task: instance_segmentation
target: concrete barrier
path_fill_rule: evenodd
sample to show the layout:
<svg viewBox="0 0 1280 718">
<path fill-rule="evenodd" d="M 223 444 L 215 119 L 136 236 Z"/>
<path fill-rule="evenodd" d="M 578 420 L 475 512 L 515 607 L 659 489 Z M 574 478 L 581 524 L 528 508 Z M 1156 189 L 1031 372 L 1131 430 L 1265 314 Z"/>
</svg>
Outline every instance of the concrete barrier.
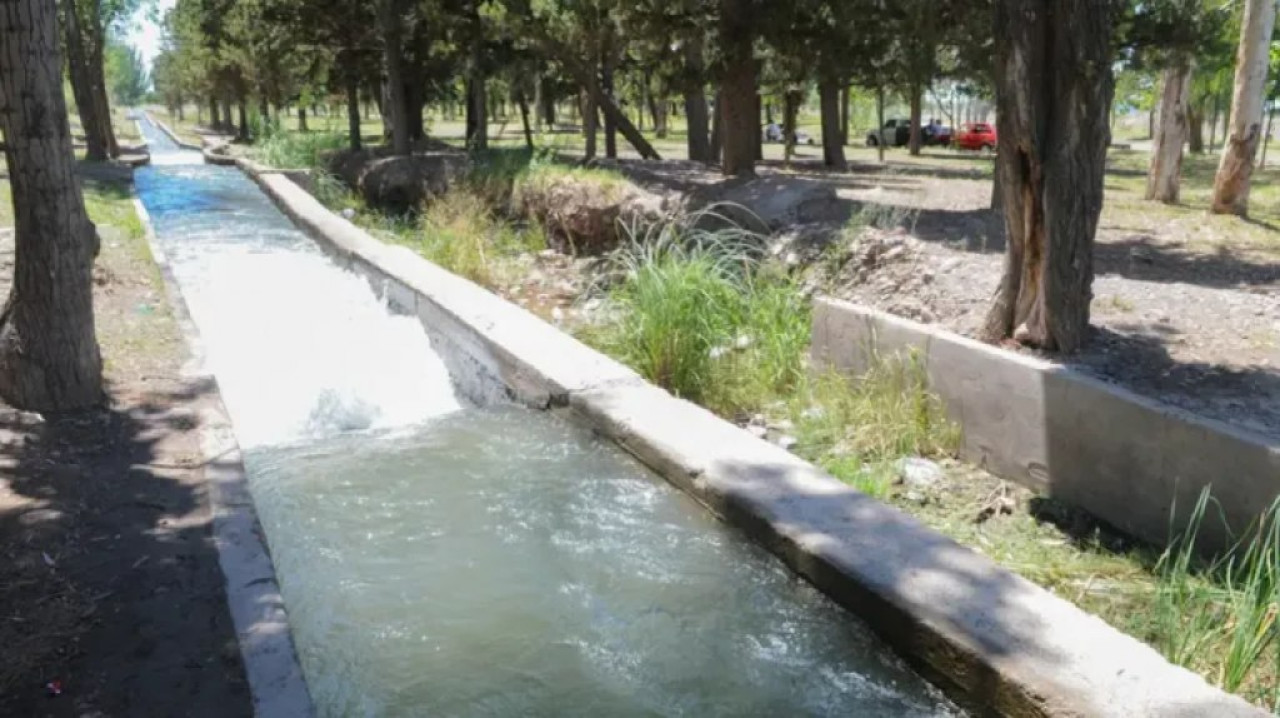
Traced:
<svg viewBox="0 0 1280 718">
<path fill-rule="evenodd" d="M 963 428 L 963 456 L 995 474 L 1080 507 L 1129 534 L 1160 544 L 1168 540 L 1170 526 L 1180 526 L 1204 489 L 1209 488 L 1233 531 L 1239 533 L 1280 494 L 1280 442 L 1158 402 L 1053 363 L 988 345 L 939 329 L 838 300 L 819 298 L 814 306 L 813 353 L 815 361 L 853 372 L 863 372 L 876 358 L 909 351 L 918 355 L 932 390 L 943 400 L 951 417 Z M 1207 548 L 1223 546 L 1229 530 L 1213 511 L 1202 529 Z"/>
<path fill-rule="evenodd" d="M 1166 663 L 1154 650 L 893 509 L 863 495 L 785 451 L 647 383 L 630 370 L 597 353 L 524 310 L 402 248 L 387 246 L 330 212 L 281 173 L 250 172 L 279 206 L 345 265 L 364 275 L 398 311 L 416 313 L 433 337 L 443 339 L 445 358 L 465 364 L 477 379 L 498 383 L 508 396 L 534 406 L 572 412 L 720 516 L 745 530 L 822 590 L 858 615 L 925 675 L 982 713 L 1012 716 L 1261 716 L 1263 711 L 1211 687 L 1194 674 Z"/>
</svg>

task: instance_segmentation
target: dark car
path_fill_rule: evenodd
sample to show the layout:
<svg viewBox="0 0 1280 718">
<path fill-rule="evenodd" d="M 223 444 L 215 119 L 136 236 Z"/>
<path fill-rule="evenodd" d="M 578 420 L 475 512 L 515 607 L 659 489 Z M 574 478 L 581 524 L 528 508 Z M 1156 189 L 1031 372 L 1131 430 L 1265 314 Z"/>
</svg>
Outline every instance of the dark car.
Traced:
<svg viewBox="0 0 1280 718">
<path fill-rule="evenodd" d="M 881 144 L 887 147 L 903 147 L 909 145 L 911 125 L 910 119 L 894 118 L 886 121 L 883 127 L 878 131 L 869 132 L 866 139 L 866 145 L 872 148 Z M 921 127 L 922 139 L 922 144 L 929 146 L 946 146 L 951 144 L 953 134 L 951 128 L 932 122 Z"/>
</svg>

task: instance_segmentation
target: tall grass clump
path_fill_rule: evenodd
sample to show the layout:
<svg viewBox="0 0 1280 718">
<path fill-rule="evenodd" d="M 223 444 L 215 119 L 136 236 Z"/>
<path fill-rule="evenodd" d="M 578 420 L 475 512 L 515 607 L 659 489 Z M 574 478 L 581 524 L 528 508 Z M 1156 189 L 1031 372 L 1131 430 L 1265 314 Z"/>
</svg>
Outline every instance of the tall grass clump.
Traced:
<svg viewBox="0 0 1280 718">
<path fill-rule="evenodd" d="M 272 167 L 288 169 L 317 169 L 323 167 L 323 155 L 347 147 L 347 139 L 343 134 L 322 132 L 302 133 L 283 131 L 269 132 L 255 144 L 255 153 L 259 161 Z"/>
<path fill-rule="evenodd" d="M 1280 708 L 1280 645 L 1277 633 L 1277 614 L 1280 610 L 1280 499 L 1267 508 L 1256 523 L 1224 552 L 1209 560 L 1198 559 L 1202 548 L 1196 544 L 1204 520 L 1213 502 L 1206 488 L 1193 509 L 1186 530 L 1180 533 L 1161 557 L 1157 565 L 1158 585 L 1146 631 L 1168 660 L 1197 671 L 1223 689 L 1241 695 L 1274 711 Z"/>
<path fill-rule="evenodd" d="M 727 415 L 738 415 L 784 395 L 802 379 L 810 322 L 810 311 L 797 286 L 786 276 L 763 271 L 756 259 L 761 238 L 733 228 L 714 232 L 698 230 L 696 217 L 662 223 L 643 231 L 635 227 L 627 228 L 630 244 L 616 256 L 616 280 L 607 293 L 612 318 L 604 325 L 588 332 L 588 340 L 636 369 L 641 375 L 678 395 Z"/>
</svg>

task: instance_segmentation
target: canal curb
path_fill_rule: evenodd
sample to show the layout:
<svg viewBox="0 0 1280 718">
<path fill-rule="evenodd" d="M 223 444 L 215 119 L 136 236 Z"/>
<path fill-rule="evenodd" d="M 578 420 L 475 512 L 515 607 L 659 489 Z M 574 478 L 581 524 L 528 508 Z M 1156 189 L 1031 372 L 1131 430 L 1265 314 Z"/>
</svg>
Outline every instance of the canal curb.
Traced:
<svg viewBox="0 0 1280 718">
<path fill-rule="evenodd" d="M 429 332 L 449 340 L 444 352 L 457 352 L 516 399 L 537 407 L 566 407 L 731 524 L 741 528 L 866 623 L 926 676 L 979 713 L 1012 716 L 1262 716 L 1262 710 L 1208 685 L 1198 675 L 1170 664 L 1150 647 L 886 505 L 869 498 L 782 449 L 648 383 L 627 368 L 585 346 L 530 313 L 400 247 L 388 246 L 331 212 L 284 175 L 237 162 L 286 213 L 344 265 L 365 276 L 390 305 L 419 317 Z"/>
<path fill-rule="evenodd" d="M 177 134 L 171 130 L 167 124 L 156 119 L 149 113 L 145 113 L 149 120 L 153 123 L 180 148 L 186 150 L 201 151 L 202 147 L 181 140 Z"/>
<path fill-rule="evenodd" d="M 165 294 L 191 356 L 182 369 L 182 379 L 194 389 L 192 407 L 199 420 L 199 441 L 213 522 L 212 535 L 225 581 L 225 592 L 256 714 L 260 718 L 308 718 L 316 714 L 296 652 L 285 606 L 250 492 L 238 443 L 212 373 L 206 367 L 202 340 L 163 249 L 159 245 L 151 220 L 135 189 L 133 198 L 135 209 L 144 230 L 147 243 L 164 285 Z"/>
</svg>

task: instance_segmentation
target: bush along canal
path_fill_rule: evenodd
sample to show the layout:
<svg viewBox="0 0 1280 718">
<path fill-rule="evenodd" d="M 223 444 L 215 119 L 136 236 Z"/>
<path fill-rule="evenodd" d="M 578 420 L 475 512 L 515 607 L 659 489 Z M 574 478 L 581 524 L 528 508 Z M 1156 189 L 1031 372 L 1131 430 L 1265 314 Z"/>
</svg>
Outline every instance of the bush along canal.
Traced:
<svg viewBox="0 0 1280 718">
<path fill-rule="evenodd" d="M 498 403 L 474 406 L 457 391 L 445 363 L 417 319 L 392 313 L 360 277 L 335 265 L 237 169 L 194 164 L 145 119 L 142 128 L 160 162 L 137 173 L 137 186 L 188 306 L 236 429 L 254 498 L 271 550 L 304 673 L 319 715 L 611 715 L 959 715 L 960 711 L 877 640 L 866 626 L 785 568 L 783 564 L 612 445 L 560 414 Z"/>
</svg>

